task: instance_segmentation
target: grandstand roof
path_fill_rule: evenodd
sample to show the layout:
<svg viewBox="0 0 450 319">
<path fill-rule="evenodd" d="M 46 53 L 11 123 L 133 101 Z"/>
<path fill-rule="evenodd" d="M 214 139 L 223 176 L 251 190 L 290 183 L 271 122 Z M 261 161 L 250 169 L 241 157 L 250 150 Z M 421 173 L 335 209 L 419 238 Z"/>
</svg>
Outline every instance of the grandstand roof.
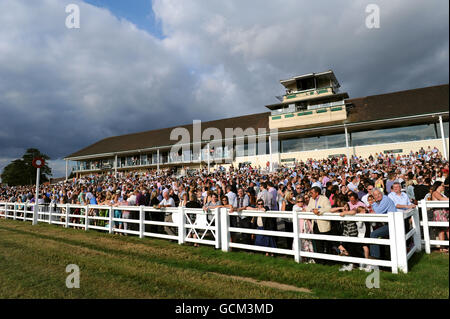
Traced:
<svg viewBox="0 0 450 319">
<path fill-rule="evenodd" d="M 371 96 L 349 99 L 345 101 L 350 107 L 347 120 L 317 125 L 309 125 L 304 128 L 325 128 L 331 125 L 341 125 L 345 124 L 349 126 L 355 124 L 390 119 L 397 119 L 429 114 L 442 113 L 448 113 L 449 103 L 449 84 L 440 85 Z M 192 124 L 179 126 L 105 138 L 64 158 L 69 159 L 79 158 L 97 155 L 101 156 L 108 154 L 130 151 L 146 150 L 159 147 L 170 146 L 178 142 L 170 140 L 171 131 L 177 127 L 186 128 L 192 136 Z M 270 112 L 254 114 L 211 121 L 201 123 L 202 131 L 209 127 L 219 129 L 225 138 L 225 128 L 235 128 L 239 127 L 243 129 L 252 128 L 257 132 L 259 128 L 265 128 L 269 133 L 269 120 Z"/>
</svg>

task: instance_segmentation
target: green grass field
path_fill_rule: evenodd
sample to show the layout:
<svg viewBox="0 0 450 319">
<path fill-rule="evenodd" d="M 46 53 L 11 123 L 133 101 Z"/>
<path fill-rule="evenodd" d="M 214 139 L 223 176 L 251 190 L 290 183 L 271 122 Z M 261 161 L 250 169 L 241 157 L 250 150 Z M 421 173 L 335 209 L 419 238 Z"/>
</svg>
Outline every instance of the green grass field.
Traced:
<svg viewBox="0 0 450 319">
<path fill-rule="evenodd" d="M 313 264 L 296 264 L 292 258 L 282 257 L 270 258 L 257 253 L 239 252 L 225 253 L 212 247 L 195 247 L 158 239 L 118 236 L 92 231 L 69 229 L 46 224 L 31 226 L 29 222 L 0 219 L 0 298 L 243 298 L 394 298 L 449 298 L 449 255 L 437 253 L 430 254 L 416 254 L 410 262 L 410 273 L 396 275 L 386 271 L 380 272 L 380 289 L 368 289 L 365 285 L 367 273 L 357 270 L 350 272 L 338 272 L 339 266 L 328 266 Z M 68 264 L 77 264 L 80 268 L 80 289 L 67 289 L 65 283 L 67 274 L 65 270 Z"/>
</svg>

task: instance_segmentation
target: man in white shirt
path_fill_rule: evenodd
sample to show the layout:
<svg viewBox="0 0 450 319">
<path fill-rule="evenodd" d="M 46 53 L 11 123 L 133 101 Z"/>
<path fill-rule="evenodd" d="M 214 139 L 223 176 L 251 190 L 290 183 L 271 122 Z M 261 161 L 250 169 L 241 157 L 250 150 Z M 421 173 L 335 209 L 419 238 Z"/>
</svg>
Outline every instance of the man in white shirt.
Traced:
<svg viewBox="0 0 450 319">
<path fill-rule="evenodd" d="M 159 203 L 158 208 L 167 207 L 175 207 L 175 202 L 172 197 L 169 196 L 169 192 L 166 188 L 163 192 L 163 200 Z"/>
<path fill-rule="evenodd" d="M 401 191 L 401 184 L 397 182 L 392 185 L 392 191 L 388 196 L 394 203 L 398 211 L 399 210 L 404 210 L 411 209 L 416 207 L 416 205 L 412 204 L 407 194 Z"/>
<path fill-rule="evenodd" d="M 227 193 L 225 195 L 228 199 L 228 203 L 233 204 L 235 202 L 236 198 L 236 195 L 233 191 L 232 193 L 232 189 L 231 185 L 227 185 L 226 189 Z"/>
<path fill-rule="evenodd" d="M 159 203 L 158 208 L 169 207 L 175 207 L 175 202 L 172 197 L 169 196 L 169 192 L 166 188 L 163 192 L 163 198 L 161 202 Z M 168 235 L 176 236 L 176 228 L 172 227 L 165 226 L 164 229 Z M 173 221 L 172 214 L 167 214 L 165 217 L 164 221 L 172 223 Z"/>
</svg>

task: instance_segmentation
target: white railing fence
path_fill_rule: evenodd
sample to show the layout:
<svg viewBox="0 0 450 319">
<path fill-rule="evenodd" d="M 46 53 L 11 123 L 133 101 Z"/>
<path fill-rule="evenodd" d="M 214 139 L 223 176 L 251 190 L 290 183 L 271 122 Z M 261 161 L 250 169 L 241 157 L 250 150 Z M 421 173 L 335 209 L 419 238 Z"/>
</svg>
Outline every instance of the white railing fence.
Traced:
<svg viewBox="0 0 450 319">
<path fill-rule="evenodd" d="M 449 240 L 432 240 L 430 237 L 430 229 L 437 228 L 449 228 L 449 222 L 439 221 L 430 221 L 428 216 L 428 212 L 431 208 L 431 213 L 436 209 L 449 209 L 449 201 L 428 201 L 422 200 L 419 204 L 422 220 L 420 224 L 423 228 L 423 239 L 422 243 L 424 244 L 426 253 L 430 254 L 431 250 L 431 246 L 449 246 Z"/>
<path fill-rule="evenodd" d="M 387 267 L 391 268 L 393 273 L 408 272 L 408 261 L 415 252 L 421 250 L 421 231 L 419 225 L 419 214 L 417 209 L 411 210 L 404 213 L 392 212 L 385 214 L 360 214 L 342 217 L 337 214 L 328 213 L 318 216 L 310 212 L 269 212 L 247 211 L 231 213 L 225 208 L 212 209 L 206 212 L 201 209 L 177 208 L 168 208 L 158 209 L 142 206 L 110 206 L 92 205 L 53 204 L 49 205 L 38 205 L 38 222 L 60 225 L 67 228 L 72 227 L 88 230 L 93 229 L 110 233 L 119 233 L 147 237 L 175 240 L 180 244 L 191 243 L 210 245 L 227 252 L 232 248 L 293 256 L 296 262 L 302 262 L 303 258 L 322 259 L 348 263 L 353 263 Z M 351 221 L 367 223 L 383 223 L 388 225 L 389 231 L 389 238 L 376 238 L 352 237 L 306 233 L 300 231 L 300 224 L 306 220 Z M 389 259 L 370 259 L 361 257 L 341 256 L 329 253 L 321 253 L 302 250 L 302 244 L 304 240 L 350 243 L 365 245 L 382 245 L 390 249 Z M 255 218 L 260 217 L 280 219 L 292 223 L 294 231 L 262 230 L 230 226 L 230 217 L 238 217 Z M 275 238 L 283 238 L 292 239 L 292 247 L 285 248 L 258 246 L 253 244 L 232 242 L 232 233 L 271 236 Z M 17 220 L 33 221 L 34 204 L 16 203 L 8 203 L 0 202 L 0 217 Z M 406 234 L 405 223 L 411 221 L 412 228 Z M 413 237 L 414 247 L 407 247 L 406 242 Z"/>
</svg>

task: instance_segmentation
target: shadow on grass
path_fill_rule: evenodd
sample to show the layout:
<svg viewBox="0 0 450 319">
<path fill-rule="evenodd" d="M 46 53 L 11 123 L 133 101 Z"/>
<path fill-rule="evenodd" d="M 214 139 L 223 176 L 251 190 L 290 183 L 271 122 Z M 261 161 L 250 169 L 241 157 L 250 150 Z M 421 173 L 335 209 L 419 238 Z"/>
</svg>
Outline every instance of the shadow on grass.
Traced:
<svg viewBox="0 0 450 319">
<path fill-rule="evenodd" d="M 409 259 L 408 264 L 408 271 L 409 271 L 413 270 L 414 266 L 415 266 L 424 258 L 425 254 L 425 252 L 421 251 L 413 254 L 413 256 Z"/>
<path fill-rule="evenodd" d="M 0 228 L 12 232 L 19 234 L 79 247 L 100 251 L 110 255 L 135 259 L 146 262 L 150 262 L 180 269 L 188 269 L 200 272 L 215 272 L 228 275 L 250 276 L 256 279 L 269 281 L 273 279 L 270 275 L 261 271 L 261 268 L 255 269 L 246 264 L 246 267 L 239 266 L 229 267 L 220 263 L 215 264 L 211 263 L 206 263 L 204 259 L 217 258 L 231 260 L 241 259 L 258 266 L 273 268 L 273 266 L 283 261 L 256 255 L 249 256 L 244 253 L 236 253 L 236 255 L 243 254 L 238 258 L 229 258 L 232 254 L 223 253 L 222 251 L 208 249 L 204 247 L 197 249 L 187 246 L 186 252 L 190 253 L 193 258 L 185 260 L 181 259 L 176 256 L 163 256 L 151 255 L 134 251 L 126 251 L 107 247 L 80 239 L 81 240 L 62 238 L 56 235 L 50 235 L 14 228 L 5 228 L 0 226 Z M 130 237 L 120 237 L 121 241 L 159 248 L 164 249 L 164 246 L 173 246 L 174 249 L 179 248 L 169 242 L 159 242 L 157 247 L 142 239 Z M 85 233 L 91 235 L 105 237 L 113 239 L 120 239 L 112 237 L 108 234 L 96 233 Z M 295 285 L 297 284 L 291 280 L 284 280 L 280 278 L 277 282 L 288 284 Z M 287 263 L 283 265 L 291 268 L 297 264 L 292 261 L 292 265 L 288 260 L 282 260 Z M 202 254 L 206 249 L 208 250 L 204 256 Z M 49 225 L 42 225 L 45 227 L 53 227 Z M 73 230 L 74 232 L 79 233 L 79 230 Z"/>
</svg>

